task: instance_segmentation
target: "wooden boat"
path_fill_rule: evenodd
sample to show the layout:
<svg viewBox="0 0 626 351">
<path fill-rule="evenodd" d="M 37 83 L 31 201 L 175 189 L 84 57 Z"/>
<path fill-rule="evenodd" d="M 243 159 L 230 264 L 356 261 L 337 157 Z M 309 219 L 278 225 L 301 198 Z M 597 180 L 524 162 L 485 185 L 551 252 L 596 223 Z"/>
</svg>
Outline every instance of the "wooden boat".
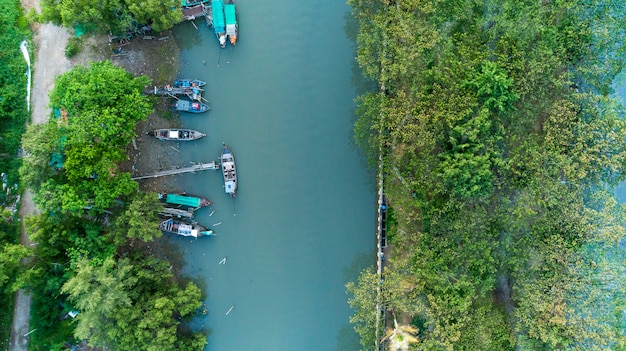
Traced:
<svg viewBox="0 0 626 351">
<path fill-rule="evenodd" d="M 191 80 L 189 79 L 177 79 L 179 80 L 175 80 L 173 86 L 179 88 L 199 88 L 207 84 L 206 83 L 206 82 L 196 79 Z"/>
<path fill-rule="evenodd" d="M 212 21 L 212 25 L 220 45 L 223 49 L 226 45 L 226 37 L 227 39 L 226 28 L 224 10 L 224 5 L 223 0 L 211 0 Z"/>
<path fill-rule="evenodd" d="M 196 140 L 206 136 L 206 134 L 194 130 L 188 129 L 159 129 L 152 131 L 147 133 L 147 134 L 155 137 L 160 140 L 167 141 L 187 141 Z"/>
<path fill-rule="evenodd" d="M 176 103 L 175 108 L 178 111 L 193 113 L 202 113 L 207 111 L 211 108 L 209 106 L 203 103 L 196 101 L 191 101 L 179 99 Z"/>
<path fill-rule="evenodd" d="M 229 0 L 229 2 L 224 5 L 225 20 L 226 28 L 226 34 L 232 46 L 236 45 L 237 40 L 238 36 L 238 25 L 236 15 L 236 8 L 233 0 Z"/>
<path fill-rule="evenodd" d="M 171 218 L 164 221 L 159 224 L 159 228 L 162 232 L 188 237 L 195 237 L 210 236 L 214 235 L 213 230 L 204 227 L 198 224 L 194 223 L 190 223 L 177 219 Z"/>
<path fill-rule="evenodd" d="M 236 197 L 237 181 L 237 177 L 234 156 L 229 148 L 223 143 L 223 149 L 220 157 L 225 187 L 225 192 L 231 197 Z"/>
<path fill-rule="evenodd" d="M 160 200 L 165 203 L 176 206 L 179 206 L 187 208 L 198 209 L 198 208 L 210 206 L 212 202 L 206 198 L 183 194 L 167 193 L 159 193 L 158 195 Z"/>
</svg>

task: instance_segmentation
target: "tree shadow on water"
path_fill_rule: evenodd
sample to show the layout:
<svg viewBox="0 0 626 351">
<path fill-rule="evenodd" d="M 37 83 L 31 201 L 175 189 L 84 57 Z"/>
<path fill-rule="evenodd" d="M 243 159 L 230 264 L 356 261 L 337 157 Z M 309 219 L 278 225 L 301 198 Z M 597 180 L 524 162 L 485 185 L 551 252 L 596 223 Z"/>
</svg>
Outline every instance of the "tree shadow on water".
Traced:
<svg viewBox="0 0 626 351">
<path fill-rule="evenodd" d="M 359 350 L 360 346 L 360 340 L 358 334 L 354 330 L 351 324 L 346 325 L 342 326 L 339 332 L 337 339 L 337 346 L 334 351 Z"/>
<path fill-rule="evenodd" d="M 351 264 L 347 266 L 343 269 L 343 279 L 346 283 L 350 281 L 355 282 L 359 278 L 360 274 L 365 268 L 370 267 L 376 263 L 376 257 L 374 248 L 372 248 L 372 253 L 365 253 L 357 254 Z M 372 240 L 376 239 L 372 233 Z"/>
</svg>

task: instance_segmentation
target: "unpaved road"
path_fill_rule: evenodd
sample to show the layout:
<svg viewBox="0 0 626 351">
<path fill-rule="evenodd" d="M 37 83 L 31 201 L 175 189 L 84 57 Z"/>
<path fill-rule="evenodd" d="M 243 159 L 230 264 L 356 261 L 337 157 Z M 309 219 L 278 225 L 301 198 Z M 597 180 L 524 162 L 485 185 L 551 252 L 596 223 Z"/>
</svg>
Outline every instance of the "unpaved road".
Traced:
<svg viewBox="0 0 626 351">
<path fill-rule="evenodd" d="M 34 62 L 31 97 L 31 123 L 38 124 L 46 122 L 51 114 L 51 110 L 48 106 L 49 100 L 48 91 L 52 89 L 55 76 L 68 70 L 72 67 L 63 53 L 70 35 L 65 28 L 59 27 L 49 24 L 41 24 L 35 29 L 34 38 L 36 57 Z M 9 347 L 9 351 L 28 351 L 28 344 L 29 324 L 32 295 L 29 291 L 21 290 L 16 293 L 15 307 Z M 20 208 L 20 214 L 22 218 L 35 213 L 36 208 L 32 200 L 32 194 L 27 190 L 24 194 Z M 31 244 L 27 234 L 23 228 L 23 219 L 20 238 L 20 244 L 27 246 Z M 30 4 L 23 4 L 27 11 L 32 5 L 32 1 Z"/>
</svg>

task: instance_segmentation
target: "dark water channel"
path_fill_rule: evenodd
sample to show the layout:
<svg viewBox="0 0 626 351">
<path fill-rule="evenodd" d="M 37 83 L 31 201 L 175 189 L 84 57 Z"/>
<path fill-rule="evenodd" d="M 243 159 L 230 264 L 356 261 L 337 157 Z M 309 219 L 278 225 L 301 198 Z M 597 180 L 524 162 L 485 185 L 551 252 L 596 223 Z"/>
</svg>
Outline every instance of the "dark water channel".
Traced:
<svg viewBox="0 0 626 351">
<path fill-rule="evenodd" d="M 201 279 L 208 296 L 205 300 L 209 313 L 195 321 L 195 326 L 210 329 L 208 351 L 263 351 L 292 350 L 307 351 L 358 350 L 358 339 L 349 322 L 350 311 L 344 284 L 355 279 L 361 269 L 374 263 L 375 197 L 374 173 L 367 169 L 352 139 L 354 98 L 362 88 L 355 77 L 355 44 L 349 36 L 349 9 L 344 0 L 308 1 L 265 1 L 237 1 L 240 41 L 235 48 L 219 49 L 215 36 L 202 20 L 196 20 L 198 31 L 189 22 L 178 26 L 175 35 L 182 50 L 181 78 L 197 78 L 208 82 L 204 95 L 213 109 L 207 114 L 182 116 L 182 126 L 206 132 L 208 138 L 180 146 L 180 162 L 218 160 L 222 140 L 234 151 L 239 175 L 238 197 L 232 201 L 224 192 L 221 174 L 208 172 L 178 176 L 176 181 L 181 190 L 208 197 L 214 202 L 214 213 L 206 209 L 199 211 L 199 222 L 216 230 L 219 236 L 197 240 L 171 238 L 181 249 L 187 264 L 185 272 Z"/>
</svg>

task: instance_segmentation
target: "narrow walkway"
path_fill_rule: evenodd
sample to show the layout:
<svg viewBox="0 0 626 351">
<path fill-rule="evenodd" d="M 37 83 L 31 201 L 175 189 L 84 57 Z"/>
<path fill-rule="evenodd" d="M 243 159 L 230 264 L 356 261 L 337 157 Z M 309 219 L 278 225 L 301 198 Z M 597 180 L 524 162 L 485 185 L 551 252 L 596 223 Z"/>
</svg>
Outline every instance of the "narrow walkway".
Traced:
<svg viewBox="0 0 626 351">
<path fill-rule="evenodd" d="M 131 177 L 132 180 L 138 180 L 143 179 L 160 177 L 164 176 L 180 174 L 185 173 L 192 173 L 197 171 L 212 170 L 219 170 L 220 165 L 213 161 L 209 163 L 198 163 L 188 167 L 185 167 L 168 170 L 165 170 L 146 175 L 138 176 Z"/>
<path fill-rule="evenodd" d="M 376 313 L 375 340 L 375 344 L 376 350 L 381 351 L 384 349 L 384 343 L 380 343 L 385 329 L 385 310 L 381 300 L 381 290 L 383 282 L 383 268 L 384 252 L 383 250 L 386 245 L 386 220 L 387 202 L 384 193 L 384 169 L 383 165 L 384 161 L 383 155 L 384 147 L 382 141 L 379 146 L 378 175 L 378 188 L 377 231 L 376 235 L 377 239 L 377 271 L 378 279 L 377 290 Z M 383 82 L 380 88 L 379 93 L 384 95 L 386 90 Z M 380 114 L 381 121 L 380 125 L 383 126 L 384 114 Z M 384 66 L 381 70 L 381 78 L 384 74 Z M 382 129 L 378 132 L 382 135 Z"/>
</svg>

